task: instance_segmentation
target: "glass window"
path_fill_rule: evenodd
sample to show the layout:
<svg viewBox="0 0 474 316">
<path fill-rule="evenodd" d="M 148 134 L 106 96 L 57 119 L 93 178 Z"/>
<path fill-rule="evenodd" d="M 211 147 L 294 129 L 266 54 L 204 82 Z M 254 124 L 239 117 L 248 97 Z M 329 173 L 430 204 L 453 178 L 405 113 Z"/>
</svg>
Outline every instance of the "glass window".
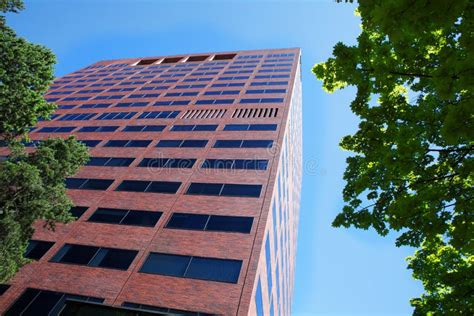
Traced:
<svg viewBox="0 0 474 316">
<path fill-rule="evenodd" d="M 179 147 L 181 145 L 182 141 L 183 140 L 161 140 L 157 143 L 156 147 Z"/>
<path fill-rule="evenodd" d="M 238 260 L 220 259 L 213 258 L 209 258 L 193 257 L 185 274 L 185 277 L 214 281 L 230 283 L 237 283 L 239 277 L 242 261 Z"/>
<path fill-rule="evenodd" d="M 277 128 L 277 124 L 250 124 L 249 129 L 249 130 L 262 131 L 275 131 Z"/>
<path fill-rule="evenodd" d="M 151 142 L 151 140 L 130 140 L 125 147 L 147 147 Z"/>
<path fill-rule="evenodd" d="M 121 222 L 123 218 L 127 213 L 129 211 L 120 209 L 101 208 L 98 208 L 94 213 L 94 214 L 87 220 L 92 222 L 109 223 L 113 223 L 117 224 Z"/>
<path fill-rule="evenodd" d="M 121 131 L 128 132 L 139 132 L 143 130 L 144 126 L 142 125 L 139 125 L 135 126 L 127 126 Z"/>
<path fill-rule="evenodd" d="M 249 126 L 249 124 L 226 124 L 223 130 L 226 131 L 244 131 L 248 130 Z"/>
<path fill-rule="evenodd" d="M 168 160 L 165 166 L 167 168 L 192 168 L 196 160 L 197 159 L 168 159 Z"/>
<path fill-rule="evenodd" d="M 90 147 L 95 147 L 102 141 L 98 140 L 77 140 L 80 142 L 84 144 L 85 146 Z"/>
<path fill-rule="evenodd" d="M 106 166 L 119 166 L 117 167 L 124 166 L 122 167 L 129 166 L 134 160 L 134 158 L 110 158 L 110 159 L 106 164 Z"/>
<path fill-rule="evenodd" d="M 89 264 L 89 266 L 94 266 L 106 268 L 116 269 L 123 270 L 127 270 L 134 259 L 138 253 L 138 251 L 132 250 L 128 250 L 108 248 L 101 248 L 93 259 Z"/>
<path fill-rule="evenodd" d="M 196 148 L 198 148 L 205 147 L 208 141 L 206 140 L 184 140 L 181 145 L 181 147 Z"/>
<path fill-rule="evenodd" d="M 214 143 L 214 148 L 240 148 L 241 144 L 242 144 L 242 140 L 216 140 L 215 145 Z"/>
<path fill-rule="evenodd" d="M 183 276 L 189 264 L 191 257 L 187 256 L 174 255 L 157 253 L 150 253 L 148 257 L 143 265 L 140 270 L 140 272 L 157 274 L 171 276 Z"/>
<path fill-rule="evenodd" d="M 272 147 L 273 143 L 273 141 L 271 140 L 244 140 L 242 144 L 242 148 L 268 148 Z"/>
<path fill-rule="evenodd" d="M 104 166 L 106 163 L 111 158 L 107 157 L 91 157 L 87 163 L 86 165 L 91 166 Z"/>
<path fill-rule="evenodd" d="M 66 178 L 65 183 L 67 189 L 78 189 L 84 184 L 87 179 L 77 178 Z"/>
<path fill-rule="evenodd" d="M 181 184 L 181 182 L 177 182 L 159 181 L 153 181 L 149 187 L 147 188 L 146 192 L 161 193 L 176 193 L 179 188 Z"/>
<path fill-rule="evenodd" d="M 212 215 L 207 223 L 206 230 L 211 231 L 239 232 L 242 233 L 250 233 L 253 221 L 253 217 L 228 216 Z"/>
<path fill-rule="evenodd" d="M 141 167 L 160 168 L 164 167 L 166 163 L 169 159 L 167 158 L 145 158 L 139 163 L 138 167 Z"/>
<path fill-rule="evenodd" d="M 124 180 L 116 189 L 116 191 L 120 191 L 139 192 L 145 192 L 145 189 L 149 186 L 150 182 L 150 181 L 129 180 Z"/>
<path fill-rule="evenodd" d="M 70 213 L 75 217 L 77 218 L 81 217 L 88 208 L 88 207 L 75 206 L 70 209 Z"/>
<path fill-rule="evenodd" d="M 219 195 L 222 188 L 223 184 L 215 183 L 191 183 L 186 193 L 188 194 L 205 195 Z"/>
<path fill-rule="evenodd" d="M 100 248 L 92 246 L 79 245 L 65 244 L 56 254 L 51 261 L 55 262 L 66 263 L 70 263 L 83 265 L 87 265 L 95 255 Z"/>
<path fill-rule="evenodd" d="M 114 180 L 100 179 L 87 179 L 87 181 L 82 185 L 80 189 L 99 190 L 105 190 L 112 184 Z"/>
<path fill-rule="evenodd" d="M 192 131 L 194 127 L 194 125 L 176 125 L 171 128 L 171 131 Z"/>
<path fill-rule="evenodd" d="M 221 193 L 222 196 L 231 196 L 252 197 L 259 197 L 260 195 L 261 190 L 262 186 L 260 185 L 237 184 L 236 184 L 225 184 Z"/>
<path fill-rule="evenodd" d="M 11 286 L 7 284 L 0 284 L 0 296 L 4 294 L 8 289 Z"/>
<path fill-rule="evenodd" d="M 106 147 L 125 147 L 125 146 L 128 142 L 128 140 L 110 140 L 103 146 Z"/>
<path fill-rule="evenodd" d="M 30 240 L 24 255 L 25 259 L 26 258 L 37 260 L 41 259 L 46 252 L 54 245 L 54 242 L 43 241 L 37 240 Z"/>
<path fill-rule="evenodd" d="M 160 218 L 162 214 L 161 212 L 143 211 L 134 210 L 130 210 L 126 217 L 122 220 L 121 224 L 124 225 L 142 226 L 147 227 L 154 227 Z"/>
<path fill-rule="evenodd" d="M 230 159 L 229 160 L 221 159 L 207 159 L 203 162 L 202 167 L 202 168 L 206 168 L 223 169 L 232 169 L 234 162 L 234 160 Z"/>
<path fill-rule="evenodd" d="M 194 214 L 178 213 L 174 213 L 168 222 L 166 228 L 186 229 L 197 230 L 204 230 L 204 229 L 209 218 L 209 215 Z"/>
</svg>

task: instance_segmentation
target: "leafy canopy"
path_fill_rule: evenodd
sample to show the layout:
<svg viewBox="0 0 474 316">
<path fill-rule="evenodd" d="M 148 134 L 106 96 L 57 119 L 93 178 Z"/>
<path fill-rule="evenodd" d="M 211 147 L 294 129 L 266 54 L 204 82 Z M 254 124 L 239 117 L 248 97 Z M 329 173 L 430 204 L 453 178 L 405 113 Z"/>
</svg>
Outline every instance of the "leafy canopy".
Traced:
<svg viewBox="0 0 474 316">
<path fill-rule="evenodd" d="M 5 17 L 0 17 L 0 142 L 10 147 L 9 157 L 0 163 L 0 283 L 8 281 L 22 265 L 28 262 L 23 256 L 29 240 L 34 232 L 33 223 L 39 219 L 48 227 L 53 229 L 56 221 L 66 222 L 74 220 L 69 211 L 72 204 L 67 196 L 64 182 L 65 178 L 76 173 L 81 165 L 88 160 L 87 148 L 72 137 L 65 139 L 49 139 L 41 142 L 34 152 L 26 151 L 23 143 L 28 140 L 27 132 L 41 118 L 47 119 L 56 107 L 44 100 L 43 95 L 52 81 L 55 58 L 51 51 L 44 47 L 30 43 L 19 37 L 5 25 Z M 22 2 L 17 0 L 0 0 L 0 11 L 5 12 L 11 11 L 15 12 L 23 7 Z"/>
<path fill-rule="evenodd" d="M 339 43 L 334 46 L 333 57 L 314 66 L 313 71 L 317 78 L 323 81 L 323 88 L 329 92 L 355 85 L 357 92 L 350 109 L 360 118 L 359 130 L 354 134 L 344 137 L 340 144 L 342 148 L 354 153 L 347 161 L 343 197 L 346 204 L 332 224 L 337 227 L 373 228 L 384 237 L 391 229 L 400 232 L 396 242 L 397 246 L 405 245 L 420 248 L 409 260 L 409 268 L 413 270 L 413 276 L 423 282 L 426 292 L 422 297 L 411 301 L 416 314 L 474 314 L 473 246 L 474 218 L 473 162 L 474 144 L 474 57 L 473 22 L 474 4 L 467 0 L 448 1 L 369 0 L 360 2 L 357 11 L 362 20 L 362 31 L 354 47 Z"/>
</svg>

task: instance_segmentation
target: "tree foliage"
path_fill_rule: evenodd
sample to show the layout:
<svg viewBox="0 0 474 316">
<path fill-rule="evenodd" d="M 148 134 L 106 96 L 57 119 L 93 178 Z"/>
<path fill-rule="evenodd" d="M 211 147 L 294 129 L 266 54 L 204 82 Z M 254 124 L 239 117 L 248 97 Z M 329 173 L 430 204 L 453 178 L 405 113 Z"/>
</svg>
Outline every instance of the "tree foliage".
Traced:
<svg viewBox="0 0 474 316">
<path fill-rule="evenodd" d="M 48 118 L 56 107 L 44 100 L 43 96 L 53 78 L 54 55 L 47 48 L 32 44 L 19 37 L 4 24 L 5 20 L 3 16 L 0 22 L 0 141 L 11 148 L 8 158 L 0 163 L 0 282 L 6 282 L 23 265 L 29 261 L 22 256 L 34 231 L 32 224 L 37 220 L 43 220 L 45 226 L 53 229 L 56 221 L 67 222 L 73 219 L 69 212 L 72 203 L 67 196 L 64 181 L 65 177 L 75 174 L 88 159 L 87 148 L 72 137 L 65 139 L 49 139 L 41 142 L 34 151 L 27 151 L 23 143 L 28 140 L 27 134 L 30 128 L 36 124 L 39 118 Z M 15 12 L 22 8 L 22 2 L 17 0 L 0 0 L 0 11 L 4 12 L 11 11 Z"/>
<path fill-rule="evenodd" d="M 339 43 L 334 46 L 333 57 L 314 66 L 313 72 L 323 83 L 323 87 L 330 92 L 353 85 L 358 90 L 350 108 L 361 120 L 356 134 L 344 137 L 340 144 L 342 148 L 354 153 L 347 161 L 343 197 L 346 204 L 332 223 L 337 227 L 373 228 L 381 235 L 386 235 L 391 229 L 400 232 L 396 242 L 397 246 L 407 245 L 420 249 L 408 261 L 414 277 L 423 282 L 426 293 L 411 302 L 415 309 L 414 313 L 419 315 L 474 314 L 473 248 L 474 217 L 473 162 L 474 144 L 474 39 L 473 26 L 474 4 L 467 0 L 448 1 L 368 0 L 360 2 L 357 11 L 362 21 L 362 31 L 354 47 Z"/>
</svg>

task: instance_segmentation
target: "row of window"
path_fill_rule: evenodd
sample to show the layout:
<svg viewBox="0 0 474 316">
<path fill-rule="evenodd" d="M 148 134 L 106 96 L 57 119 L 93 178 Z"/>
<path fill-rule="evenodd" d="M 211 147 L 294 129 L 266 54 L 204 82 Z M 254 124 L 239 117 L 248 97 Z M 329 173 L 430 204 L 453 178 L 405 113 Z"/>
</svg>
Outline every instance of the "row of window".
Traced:
<svg viewBox="0 0 474 316">
<path fill-rule="evenodd" d="M 216 140 L 214 144 L 213 148 L 271 148 L 273 145 L 273 140 Z M 186 140 L 180 139 L 174 139 L 172 140 L 161 140 L 154 146 L 161 148 L 205 148 L 209 140 L 195 139 L 190 139 Z M 110 140 L 102 146 L 105 147 L 122 147 L 141 148 L 148 147 L 152 140 Z M 96 147 L 101 141 L 99 140 L 79 140 L 88 147 Z M 110 131 L 115 127 L 105 126 L 104 127 L 87 129 L 87 131 Z M 30 147 L 37 146 L 40 142 L 40 140 L 33 140 L 34 141 L 25 144 L 25 146 Z M 1 143 L 0 147 L 6 146 L 6 143 Z M 45 130 L 39 130 L 42 132 Z M 160 127 L 156 129 L 162 128 Z"/>
<path fill-rule="evenodd" d="M 250 233 L 253 221 L 253 217 L 213 215 L 181 213 L 173 213 L 164 228 L 194 230 L 204 231 L 227 232 Z M 90 217 L 87 221 L 92 222 L 125 225 L 149 227 L 154 227 L 163 213 L 159 212 L 108 208 L 98 208 Z"/>
<path fill-rule="evenodd" d="M 252 197 L 256 198 L 260 197 L 262 185 L 245 184 L 199 183 L 192 182 L 187 189 L 186 194 L 191 195 L 207 195 L 216 196 L 239 197 Z M 123 180 L 114 191 L 137 192 L 175 194 L 181 185 L 181 182 L 161 181 Z M 110 179 L 96 179 L 74 178 L 67 178 L 65 182 L 66 188 L 71 189 L 106 190 L 107 190 L 114 180 Z"/>
<path fill-rule="evenodd" d="M 104 82 L 100 81 L 97 83 L 92 83 L 97 81 L 96 79 L 86 80 L 92 84 L 75 84 L 62 86 L 61 89 L 87 88 L 108 87 L 116 86 L 107 90 L 107 92 L 119 92 L 123 91 L 125 92 L 137 90 L 137 87 L 127 87 L 133 85 L 157 84 L 170 83 L 177 83 L 179 79 L 165 79 L 146 81 L 133 81 L 111 82 Z M 249 80 L 250 76 L 243 76 L 238 74 L 249 72 L 247 71 L 241 70 L 239 71 L 230 71 L 226 74 L 234 74 L 237 76 L 222 76 L 217 78 L 218 81 L 231 80 Z M 181 81 L 184 82 L 195 82 L 202 81 L 200 82 L 212 81 L 213 77 L 202 77 L 200 78 L 186 78 Z M 74 91 L 68 91 L 64 92 L 60 91 L 53 91 L 59 88 L 59 86 L 55 85 L 51 86 L 51 90 L 47 95 L 57 95 L 74 93 Z M 101 93 L 106 91 L 106 89 L 87 89 L 76 93 Z M 74 96 L 72 97 L 68 97 L 63 100 L 67 101 L 77 101 L 87 97 Z M 290 74 L 278 74 L 276 75 L 271 75 L 271 78 L 289 78 Z M 280 72 L 278 69 L 261 69 L 259 73 L 272 72 Z M 146 87 L 142 87 L 138 90 L 161 90 L 170 88 L 170 86 L 161 86 L 160 88 L 154 89 L 143 89 Z M 270 78 L 265 75 L 255 75 L 253 79 L 263 79 Z M 121 80 L 124 78 L 111 78 L 113 77 L 101 79 L 104 81 Z M 173 75 L 167 75 L 164 77 L 180 77 L 185 74 L 175 74 Z M 99 96 L 95 99 L 106 99 L 110 96 Z M 202 84 L 195 88 L 202 88 L 206 85 Z M 112 99 L 119 98 L 118 96 L 113 96 Z M 243 82 L 237 86 L 244 86 Z M 213 84 L 211 87 L 220 87 Z M 285 72 L 290 70 L 286 69 L 281 72 Z M 174 88 L 181 88 L 179 85 Z M 121 86 L 128 86 L 122 88 Z"/>
<path fill-rule="evenodd" d="M 238 260 L 211 258 L 197 257 L 159 253 L 150 253 L 140 269 L 139 272 L 170 276 L 190 278 L 229 283 L 237 283 L 240 272 L 242 261 Z M 84 265 L 91 267 L 97 267 L 121 270 L 127 270 L 138 254 L 138 250 L 133 250 L 73 244 L 65 244 L 49 261 L 58 263 Z M 223 227 L 236 232 L 249 232 L 252 224 L 253 218 L 201 215 L 193 214 L 175 213 L 167 224 L 168 228 L 177 228 L 199 230 L 219 230 Z M 126 220 L 129 212 L 117 214 L 116 218 L 110 219 L 115 223 Z M 95 218 L 107 222 L 113 215 L 109 212 L 104 216 L 100 215 Z"/>
<path fill-rule="evenodd" d="M 160 79 L 162 80 L 140 81 L 125 81 L 116 83 L 108 82 L 103 82 L 91 84 L 88 86 L 92 87 L 108 87 L 113 86 L 138 85 L 160 83 L 174 83 L 178 82 L 178 79 Z M 250 79 L 250 76 L 239 76 L 238 73 L 247 73 L 247 71 L 240 70 L 242 71 L 232 71 L 228 73 L 233 74 L 237 74 L 237 76 L 224 76 L 216 78 L 218 81 L 229 80 L 246 80 Z M 255 75 L 253 79 L 280 78 L 290 78 L 290 74 L 279 74 L 277 75 L 272 75 L 269 77 L 265 75 Z M 195 82 L 199 81 L 203 82 L 208 81 L 212 81 L 213 77 L 203 77 L 199 78 L 186 78 L 181 81 L 184 82 Z M 75 84 L 73 85 L 66 85 L 61 88 L 82 88 L 87 86 L 86 84 Z M 181 77 L 185 74 L 175 74 L 173 75 L 165 75 L 160 77 Z M 278 69 L 275 69 L 277 71 L 272 71 L 273 69 L 263 69 L 258 72 L 278 72 Z M 64 99 L 67 101 L 77 101 L 74 97 Z M 114 80 L 114 78 L 105 78 L 104 81 L 109 81 Z M 95 79 L 87 81 L 93 82 L 97 81 Z M 282 72 L 286 72 L 286 68 L 285 70 Z"/>
<path fill-rule="evenodd" d="M 68 75 L 59 80 L 56 80 L 55 83 L 71 79 L 84 77 L 79 74 L 86 74 L 86 77 L 101 77 L 110 75 L 110 73 L 117 74 L 146 74 L 158 72 L 173 72 L 184 71 L 201 70 L 222 69 L 229 64 L 229 68 L 236 67 L 232 65 L 247 64 L 255 64 L 249 66 L 254 67 L 262 60 L 250 59 L 252 60 L 237 60 L 231 63 L 227 62 L 207 62 L 195 64 L 178 64 L 173 67 L 172 65 L 168 64 L 155 65 L 144 68 L 128 67 L 124 67 L 120 69 L 116 69 L 108 68 L 95 71 L 91 69 L 79 71 Z M 262 66 L 272 67 L 279 66 L 290 66 L 293 64 L 280 64 L 283 62 L 293 61 L 293 58 L 272 58 L 263 60 Z M 277 64 L 268 64 L 270 63 L 279 63 Z"/>
<path fill-rule="evenodd" d="M 227 169 L 250 170 L 266 170 L 268 165 L 268 160 L 250 159 L 207 159 L 202 162 L 201 168 L 212 169 Z M 192 168 L 197 159 L 171 158 L 143 158 L 137 166 L 137 167 L 158 168 Z M 134 160 L 134 158 L 116 157 L 91 157 L 86 166 L 98 166 L 121 167 L 128 167 Z"/>
<path fill-rule="evenodd" d="M 126 75 L 134 74 L 136 75 L 126 79 L 149 79 L 157 77 L 162 78 L 179 77 L 183 77 L 187 75 L 192 76 L 208 76 L 217 75 L 221 69 L 225 67 L 206 67 L 204 68 L 198 68 L 194 71 L 192 68 L 172 69 L 165 72 L 159 70 L 157 71 L 149 71 L 150 75 L 142 75 L 138 76 L 139 73 L 131 72 L 125 72 L 121 73 L 119 72 L 112 74 L 94 75 L 90 75 L 86 77 L 78 76 L 74 83 L 94 82 L 98 80 L 108 81 L 119 80 L 124 80 Z M 262 64 L 263 69 L 258 69 L 257 73 L 266 72 L 290 72 L 292 68 L 279 68 L 282 67 L 291 67 L 291 64 Z M 243 68 L 254 68 L 258 65 L 239 65 L 237 66 L 230 66 L 228 70 L 224 71 L 222 74 L 252 74 L 255 69 L 241 69 Z M 147 81 L 126 81 L 121 83 L 121 85 L 130 85 L 143 84 Z M 63 83 L 73 82 L 71 81 L 57 81 L 56 84 Z M 206 71 L 212 69 L 210 68 L 220 68 L 213 71 Z M 241 70 L 229 70 L 231 69 L 239 69 Z M 190 72 L 189 74 L 180 72 Z M 106 77 L 104 78 L 96 78 L 98 77 Z M 78 79 L 80 78 L 86 78 L 84 79 Z"/>
<path fill-rule="evenodd" d="M 52 91 L 47 94 L 47 99 L 51 101 L 56 101 L 60 98 L 52 99 L 49 96 L 60 95 L 65 95 L 74 93 L 78 94 L 91 93 L 114 92 L 130 92 L 136 90 L 138 87 L 138 91 L 147 91 L 166 90 L 172 87 L 168 85 L 155 85 L 155 86 L 112 88 L 105 90 L 78 90 L 80 91 L 72 90 Z M 249 86 L 280 85 L 287 85 L 288 81 L 259 81 L 255 82 L 251 82 Z M 231 82 L 229 83 L 216 83 L 211 85 L 210 88 L 227 87 L 243 87 L 246 82 Z M 174 87 L 174 89 L 192 89 L 205 88 L 207 84 L 179 84 Z M 168 97 L 173 96 L 194 96 L 198 94 L 198 90 L 193 92 L 170 92 L 164 95 Z M 91 99 L 87 96 L 81 97 L 75 97 L 68 97 L 63 99 L 63 101 L 78 101 Z M 145 96 L 141 94 L 131 94 L 129 98 L 152 97 L 158 97 L 160 94 L 149 94 Z M 100 100 L 113 99 L 119 99 L 126 95 L 119 95 L 119 97 L 115 96 L 99 96 L 95 98 Z M 98 84 L 93 84 L 90 86 L 101 87 L 106 87 L 114 85 L 113 83 L 100 83 Z M 62 87 L 62 89 L 67 88 L 79 88 L 86 87 L 86 85 L 71 85 Z M 185 81 L 200 81 L 199 78 L 190 78 Z M 161 81 L 151 81 L 149 84 L 164 83 Z M 203 94 L 207 95 L 211 91 L 207 91 Z M 117 86 L 123 85 L 125 83 L 121 83 L 116 85 Z M 278 94 L 283 92 L 274 92 Z M 88 108 L 86 105 L 82 108 Z M 207 81 L 207 77 L 206 79 L 201 81 Z"/>
<path fill-rule="evenodd" d="M 104 299 L 102 298 L 65 293 L 36 289 L 28 288 L 15 302 L 8 310 L 5 314 L 7 316 L 30 315 L 61 315 L 67 300 L 73 299 L 72 300 L 84 302 L 103 303 Z"/>
<path fill-rule="evenodd" d="M 88 303 L 102 304 L 105 300 L 102 298 L 65 293 L 39 289 L 27 288 L 17 300 L 11 306 L 5 315 L 8 316 L 15 315 L 46 315 L 55 316 L 61 314 L 68 315 L 74 313 L 82 313 L 77 308 L 77 304 Z M 176 315 L 199 316 L 212 316 L 212 314 L 183 310 L 174 309 L 134 303 L 125 301 L 121 305 L 126 308 L 134 308 L 129 314 L 142 315 L 142 313 L 137 313 L 137 310 L 145 312 L 143 315 L 147 312 L 156 312 Z M 94 305 L 92 310 L 89 308 L 93 305 L 86 305 L 86 310 L 90 313 L 118 313 L 126 315 L 129 310 L 117 309 L 111 310 L 109 305 Z M 8 288 L 10 285 L 0 285 L 0 289 L 4 286 Z M 100 309 L 103 307 L 107 309 L 104 310 Z"/>
</svg>

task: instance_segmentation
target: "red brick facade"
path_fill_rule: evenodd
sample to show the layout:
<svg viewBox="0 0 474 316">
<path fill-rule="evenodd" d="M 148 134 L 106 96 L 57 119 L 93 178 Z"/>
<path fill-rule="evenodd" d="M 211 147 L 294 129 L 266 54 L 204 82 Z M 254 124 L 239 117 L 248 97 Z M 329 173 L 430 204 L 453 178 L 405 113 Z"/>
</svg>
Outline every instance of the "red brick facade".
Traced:
<svg viewBox="0 0 474 316">
<path fill-rule="evenodd" d="M 52 137 L 65 137 L 70 133 L 40 133 L 38 128 L 69 126 L 78 127 L 72 132 L 81 140 L 102 140 L 98 146 L 89 148 L 92 157 L 130 157 L 135 159 L 129 167 L 84 166 L 75 178 L 114 179 L 113 184 L 105 191 L 70 189 L 68 193 L 76 206 L 88 206 L 87 211 L 76 221 L 66 225 L 60 224 L 54 232 L 43 229 L 41 222 L 35 225 L 34 239 L 56 242 L 40 260 L 24 266 L 10 282 L 10 287 L 0 298 L 0 314 L 4 313 L 27 288 L 49 290 L 103 298 L 105 304 L 120 306 L 124 302 L 224 315 L 253 315 L 258 313 L 254 301 L 257 276 L 266 273 L 264 247 L 266 232 L 271 229 L 271 207 L 277 193 L 276 180 L 284 162 L 282 158 L 282 146 L 286 136 L 289 148 L 295 141 L 301 145 L 301 135 L 290 137 L 291 129 L 288 123 L 290 115 L 291 105 L 296 86 L 300 87 L 299 48 L 200 54 L 208 57 L 206 61 L 188 62 L 194 69 L 178 77 L 160 77 L 192 55 L 180 55 L 183 59 L 151 77 L 142 80 L 130 78 L 154 65 L 159 65 L 164 57 L 157 57 L 152 65 L 135 65 L 140 58 L 103 61 L 58 79 L 46 97 L 54 100 L 59 105 L 75 105 L 73 109 L 57 109 L 58 117 L 40 123 L 30 136 L 34 141 Z M 150 252 L 243 260 L 237 284 L 140 273 L 139 269 Z M 138 250 L 138 254 L 126 271 L 50 262 L 52 258 L 65 243 Z M 254 217 L 250 234 L 174 229 L 163 228 L 174 212 L 243 216 Z M 154 228 L 97 223 L 87 221 L 98 207 L 142 210 L 164 212 Z M 263 185 L 260 197 L 256 198 L 192 195 L 185 194 L 190 182 L 254 184 Z M 176 194 L 169 194 L 114 191 L 122 180 L 178 181 L 182 183 Z M 273 265 L 273 280 L 287 288 L 289 298 L 280 300 L 275 290 L 264 298 L 264 315 L 270 315 L 270 302 L 281 301 L 276 315 L 287 315 L 290 311 L 294 253 L 289 254 L 288 268 L 280 274 L 280 279 L 286 276 L 289 281 L 277 280 Z M 268 168 L 263 170 L 202 169 L 203 159 L 227 159 L 269 159 Z M 138 163 L 145 157 L 189 158 L 198 159 L 192 168 L 138 168 Z M 272 148 L 229 149 L 212 147 L 217 139 L 274 140 Z M 131 112 L 138 112 L 133 118 L 122 120 L 60 120 L 64 114 L 79 113 Z M 289 184 L 297 192 L 292 212 L 285 221 L 289 243 L 294 245 L 296 241 L 297 218 L 300 180 L 296 179 Z M 157 141 L 164 139 L 204 139 L 209 141 L 204 148 L 156 148 Z M 150 93 L 158 92 L 160 97 L 144 98 L 126 98 L 154 80 L 176 80 L 178 82 L 162 83 L 170 87 L 165 91 L 139 91 Z M 252 87 L 251 82 L 288 81 L 285 93 L 245 94 L 248 89 L 272 89 L 281 87 Z M 110 139 L 142 139 L 153 140 L 146 148 L 126 148 L 102 147 Z M 223 131 L 225 124 L 278 124 L 277 131 Z M 204 132 L 172 132 L 169 127 L 183 124 L 218 124 L 217 130 Z M 184 119 L 186 110 L 227 109 L 223 117 Z M 166 93 L 180 91 L 175 85 L 205 83 L 205 88 L 185 89 L 198 92 L 198 96 L 183 96 L 165 97 Z M 124 125 L 143 125 L 147 124 L 167 125 L 163 132 L 122 132 Z M 174 119 L 137 119 L 143 111 L 181 111 Z M 275 117 L 266 117 L 263 111 L 244 118 L 233 117 L 235 109 L 279 109 Z M 120 126 L 115 132 L 76 132 L 82 126 L 100 126 L 104 125 Z M 189 74 L 209 64 L 224 66 L 217 74 L 196 76 Z M 250 104 L 238 102 L 244 98 L 284 98 L 283 102 Z M 146 81 L 146 83 L 123 85 L 119 87 L 134 87 L 136 91 L 112 92 L 106 91 L 125 81 Z M 234 99 L 233 104 L 195 105 L 198 99 Z M 190 100 L 189 105 L 152 106 L 154 102 L 164 100 Z M 291 59 L 291 72 L 278 73 L 279 63 L 268 60 Z M 147 106 L 118 108 L 113 105 L 120 102 L 150 102 Z M 77 91 L 97 89 L 91 85 L 100 82 L 114 83 L 114 86 L 97 87 L 101 92 L 78 94 Z M 239 90 L 239 94 L 203 96 L 204 91 Z M 247 64 L 235 62 L 256 59 L 255 67 L 238 69 L 228 67 Z M 80 108 L 79 104 L 112 103 L 108 108 Z M 120 80 L 104 80 L 125 68 L 131 69 Z M 245 86 L 212 88 L 211 84 L 241 82 Z M 125 95 L 123 99 L 93 100 L 95 96 L 118 95 Z M 100 77 L 90 76 L 117 64 L 122 65 Z M 219 54 L 237 54 L 231 59 L 211 61 Z M 63 99 L 77 95 L 92 97 L 88 100 L 67 101 Z M 236 71 L 250 69 L 251 73 L 224 75 L 225 71 Z M 290 77 L 256 79 L 257 75 L 283 75 Z M 218 80 L 226 76 L 250 76 L 246 79 Z M 185 82 L 190 78 L 212 78 L 208 81 Z M 273 54 L 290 54 L 288 58 L 270 56 Z M 262 282 L 262 292 L 268 291 L 268 284 Z M 58 92 L 72 90 L 76 93 L 62 95 Z M 260 69 L 274 69 L 277 71 L 259 73 Z M 66 88 L 70 85 L 87 85 L 79 88 Z M 265 68 L 263 64 L 277 64 L 277 66 Z M 5 148 L 0 148 L 0 154 L 7 154 Z M 301 155 L 300 150 L 287 155 L 297 155 Z M 286 168 L 297 168 L 289 162 Z M 292 123 L 300 127 L 301 121 Z M 251 55 L 260 57 L 244 58 Z"/>
</svg>

